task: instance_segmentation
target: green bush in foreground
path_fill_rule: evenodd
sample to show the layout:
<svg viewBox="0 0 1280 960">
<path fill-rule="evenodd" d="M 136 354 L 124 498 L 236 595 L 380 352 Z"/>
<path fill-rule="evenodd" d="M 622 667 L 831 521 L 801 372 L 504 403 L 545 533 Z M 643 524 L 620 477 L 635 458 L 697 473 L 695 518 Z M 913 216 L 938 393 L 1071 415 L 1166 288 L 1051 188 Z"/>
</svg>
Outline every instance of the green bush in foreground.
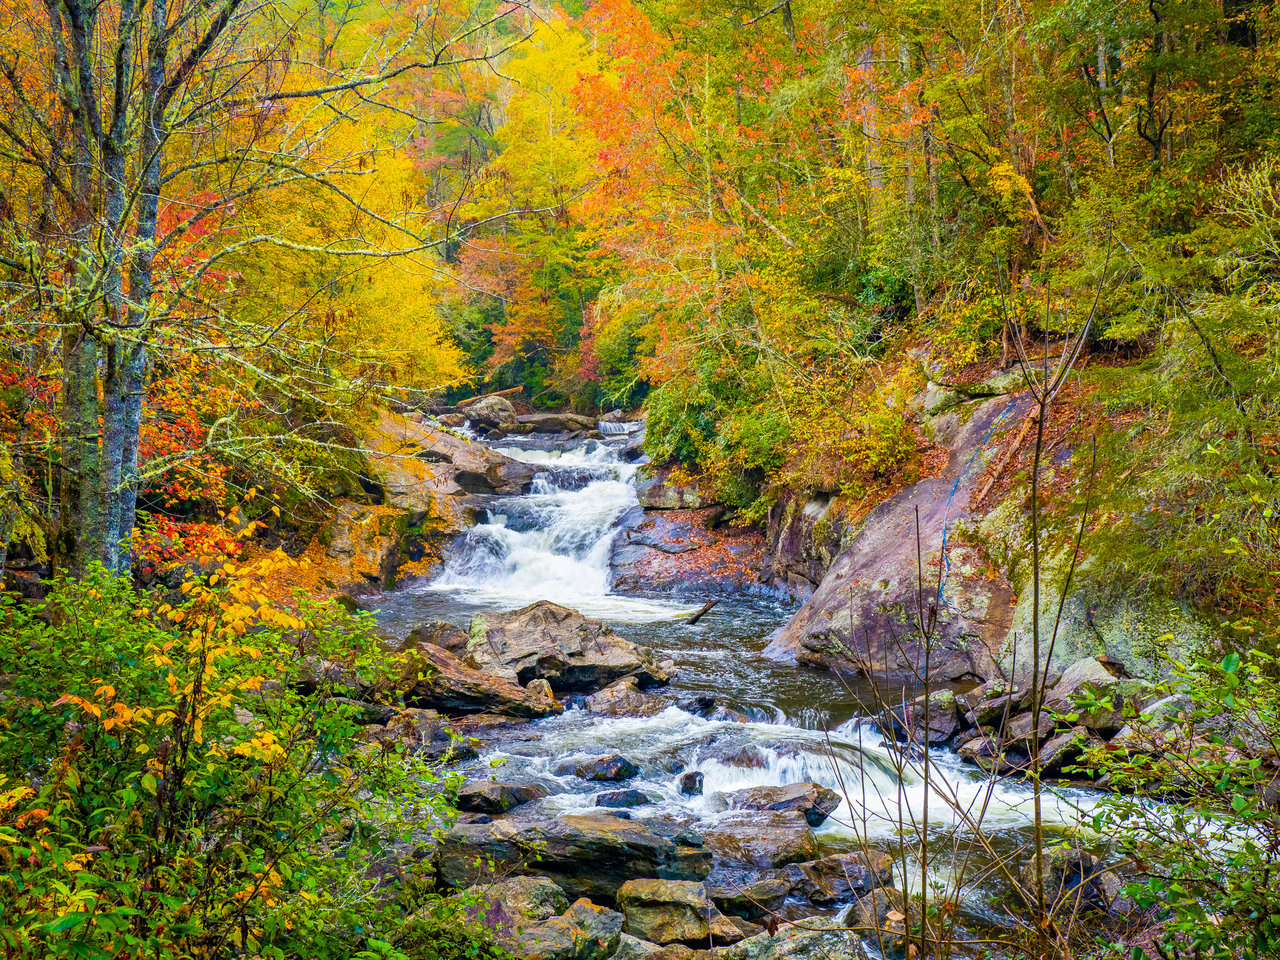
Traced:
<svg viewBox="0 0 1280 960">
<path fill-rule="evenodd" d="M 0 955 L 28 958 L 404 957 L 391 943 L 406 914 L 396 886 L 380 890 L 369 867 L 421 828 L 442 822 L 451 812 L 439 800 L 421 795 L 421 783 L 433 773 L 398 745 L 373 748 L 357 737 L 356 708 L 338 699 L 346 692 L 336 681 L 298 683 L 305 655 L 344 663 L 362 684 L 375 680 L 379 661 L 367 617 L 351 617 L 332 604 L 304 605 L 299 613 L 279 608 L 259 592 L 264 568 L 227 564 L 174 607 L 135 592 L 127 581 L 93 573 L 81 581 L 59 583 L 45 602 L 28 606 L 0 599 L 0 674 L 10 674 L 0 712 Z M 485 955 L 473 924 L 454 916 L 444 958 Z M 437 917 L 455 908 L 434 898 Z M 424 947 L 411 956 L 436 956 Z"/>
</svg>

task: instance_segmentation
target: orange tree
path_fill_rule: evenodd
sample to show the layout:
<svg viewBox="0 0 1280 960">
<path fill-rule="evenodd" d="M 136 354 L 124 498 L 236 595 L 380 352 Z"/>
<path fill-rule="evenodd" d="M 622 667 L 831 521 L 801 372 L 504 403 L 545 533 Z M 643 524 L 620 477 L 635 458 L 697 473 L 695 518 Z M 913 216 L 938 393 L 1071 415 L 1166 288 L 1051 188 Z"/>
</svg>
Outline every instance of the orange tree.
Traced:
<svg viewBox="0 0 1280 960">
<path fill-rule="evenodd" d="M 415 831 L 446 821 L 450 813 L 439 788 L 422 787 L 437 776 L 400 746 L 373 746 L 356 736 L 360 707 L 340 695 L 375 685 L 382 672 L 367 617 L 351 617 L 332 604 L 302 604 L 297 612 L 278 607 L 260 592 L 271 565 L 286 561 L 269 558 L 254 564 L 224 563 L 200 585 L 186 584 L 176 603 L 136 593 L 127 582 L 94 568 L 79 582 L 58 584 L 46 601 L 27 607 L 0 600 L 0 672 L 12 675 L 0 714 L 0 955 L 11 957 L 397 956 L 390 942 L 406 908 L 418 911 L 416 930 L 447 913 L 436 900 L 407 903 L 397 888 L 379 889 L 369 867 Z M 484 940 L 471 940 L 465 922 L 434 939 L 483 956 Z M 345 681 L 320 680 L 306 669 L 319 658 L 342 663 Z"/>
</svg>

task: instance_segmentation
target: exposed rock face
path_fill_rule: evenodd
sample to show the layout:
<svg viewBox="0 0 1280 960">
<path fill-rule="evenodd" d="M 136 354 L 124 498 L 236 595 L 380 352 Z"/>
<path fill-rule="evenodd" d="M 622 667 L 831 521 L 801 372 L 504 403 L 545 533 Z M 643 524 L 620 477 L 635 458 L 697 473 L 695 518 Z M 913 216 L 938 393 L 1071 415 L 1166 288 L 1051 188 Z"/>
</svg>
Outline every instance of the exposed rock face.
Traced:
<svg viewBox="0 0 1280 960">
<path fill-rule="evenodd" d="M 512 682 L 472 668 L 447 651 L 429 644 L 419 644 L 406 652 L 400 681 L 395 685 L 407 702 L 436 709 L 447 714 L 491 712 L 513 717 L 534 718 L 560 713 L 564 708 L 553 699 L 538 695 Z"/>
<path fill-rule="evenodd" d="M 685 510 L 696 509 L 710 505 L 711 499 L 702 492 L 697 482 L 676 483 L 671 477 L 670 468 L 662 468 L 652 477 L 642 481 L 637 486 L 637 496 L 641 506 L 647 509 L 662 510 Z"/>
<path fill-rule="evenodd" d="M 1115 735 L 1126 725 L 1125 707 L 1129 707 L 1130 715 L 1137 715 L 1145 708 L 1161 699 L 1161 694 L 1153 685 L 1142 680 L 1118 677 L 1095 658 L 1085 658 L 1068 667 L 1059 681 L 1046 696 L 1046 706 L 1058 712 L 1079 714 L 1079 724 L 1104 736 Z M 1111 707 L 1085 705 L 1090 701 L 1105 700 L 1110 701 Z"/>
<path fill-rule="evenodd" d="M 719 527 L 714 525 L 721 513 L 719 509 L 643 511 L 636 507 L 634 514 L 623 519 L 622 528 L 614 542 L 611 560 L 616 588 L 626 590 L 675 592 L 704 598 L 708 592 L 725 593 L 752 589 L 758 584 L 765 540 L 758 531 L 737 527 Z"/>
<path fill-rule="evenodd" d="M 547 796 L 547 791 L 540 786 L 502 783 L 493 781 L 481 781 L 465 784 L 458 792 L 457 805 L 460 810 L 495 815 L 506 813 L 515 807 Z"/>
<path fill-rule="evenodd" d="M 486 922 L 491 928 L 500 929 L 509 925 L 513 931 L 518 921 L 540 921 L 562 914 L 569 906 L 569 902 L 563 891 L 552 880 L 542 877 L 522 876 L 474 889 L 491 907 L 486 913 Z"/>
<path fill-rule="evenodd" d="M 840 552 L 848 526 L 844 517 L 842 503 L 828 494 L 817 494 L 807 497 L 788 492 L 771 507 L 768 517 L 766 536 L 767 547 L 762 580 L 805 599 L 811 596 Z"/>
<path fill-rule="evenodd" d="M 702 880 L 711 868 L 711 853 L 656 833 L 643 824 L 603 814 L 565 815 L 550 821 L 526 825 L 502 819 L 488 824 L 457 824 L 441 838 L 436 854 L 440 878 L 450 887 L 466 887 L 488 875 L 487 862 L 491 860 L 499 871 L 519 870 L 549 877 L 557 882 L 570 896 L 612 901 L 619 887 L 635 878 Z"/>
<path fill-rule="evenodd" d="M 326 555 L 346 571 L 349 583 L 367 583 L 381 590 L 393 585 L 397 571 L 405 559 L 402 539 L 407 530 L 405 518 L 399 511 L 376 505 L 359 504 L 341 499 L 335 506 L 335 514 L 322 533 L 322 541 L 326 548 Z"/>
<path fill-rule="evenodd" d="M 421 643 L 427 643 L 442 648 L 459 657 L 465 656 L 469 636 L 463 629 L 452 623 L 440 621 L 423 624 L 412 630 L 402 643 L 390 645 L 398 649 L 409 648 Z"/>
<path fill-rule="evenodd" d="M 805 816 L 797 810 L 786 811 L 745 812 L 727 815 L 716 822 L 712 828 L 701 831 L 706 845 L 720 860 L 766 868 L 779 868 L 789 864 L 817 859 L 816 841 Z"/>
<path fill-rule="evenodd" d="M 652 803 L 652 799 L 648 795 L 636 790 L 619 790 L 604 792 L 596 796 L 595 805 L 599 807 L 616 808 L 631 808 Z"/>
<path fill-rule="evenodd" d="M 569 609 L 547 601 L 538 601 L 514 612 L 478 616 L 472 623 L 467 661 L 480 670 L 515 683 L 527 684 L 536 678 L 547 680 L 555 692 L 595 690 L 624 677 L 633 677 L 640 687 L 667 683 L 671 677 L 655 662 L 651 652 L 617 636 L 608 626 Z"/>
<path fill-rule="evenodd" d="M 383 490 L 387 505 L 403 512 L 410 525 L 430 524 L 437 533 L 450 534 L 466 531 L 478 504 L 474 495 L 517 495 L 531 483 L 535 469 L 480 444 L 429 424 L 382 411 L 376 424 L 367 429 L 364 444 L 370 463 Z"/>
<path fill-rule="evenodd" d="M 936 745 L 950 742 L 960 729 L 957 698 L 950 690 L 933 691 L 928 697 L 922 696 L 884 712 L 878 716 L 877 722 L 881 729 L 891 734 L 897 739 L 922 744 Z M 926 730 L 926 712 L 928 721 Z"/>
<path fill-rule="evenodd" d="M 814 783 L 799 783 L 779 786 L 768 786 L 754 787 L 718 794 L 729 809 L 764 811 L 799 812 L 810 826 L 815 827 L 821 825 L 839 806 L 842 799 L 838 792 Z"/>
<path fill-rule="evenodd" d="M 919 535 L 925 556 L 937 554 L 944 527 L 970 516 L 969 501 L 981 479 L 982 459 L 973 456 L 1010 401 L 1001 397 L 981 405 L 959 429 L 951 447 L 947 470 L 907 488 L 872 510 L 829 569 L 812 597 L 770 645 L 769 652 L 780 658 L 847 671 L 862 670 L 879 676 L 918 678 L 924 666 L 924 646 L 919 642 L 916 615 L 919 605 L 915 510 L 919 509 Z M 981 679 L 993 673 L 991 652 L 1003 643 L 1012 621 L 1014 597 L 1008 585 L 982 576 L 985 565 L 975 549 L 952 542 L 948 550 L 951 566 L 944 588 L 944 604 L 939 609 L 930 660 L 934 680 Z M 933 605 L 932 597 L 925 597 L 926 608 Z"/>
</svg>

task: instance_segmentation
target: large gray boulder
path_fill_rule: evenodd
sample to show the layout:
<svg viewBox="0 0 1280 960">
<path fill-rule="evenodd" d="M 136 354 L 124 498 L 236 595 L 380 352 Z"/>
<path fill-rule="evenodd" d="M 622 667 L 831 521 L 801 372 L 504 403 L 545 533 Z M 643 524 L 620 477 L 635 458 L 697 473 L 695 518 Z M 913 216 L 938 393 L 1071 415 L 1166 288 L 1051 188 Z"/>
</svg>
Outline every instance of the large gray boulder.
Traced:
<svg viewBox="0 0 1280 960">
<path fill-rule="evenodd" d="M 982 481 L 983 460 L 975 455 L 1009 402 L 1003 398 L 980 405 L 951 439 L 947 470 L 906 488 L 872 510 L 846 542 L 813 595 L 770 644 L 766 652 L 775 657 L 820 667 L 917 681 L 924 667 L 925 651 L 917 621 L 920 606 L 916 519 L 918 510 L 920 543 L 925 557 L 937 555 L 945 530 L 972 516 L 969 504 Z M 925 613 L 935 617 L 930 653 L 932 680 L 984 679 L 994 673 L 995 652 L 1006 642 L 1016 598 L 1006 582 L 986 576 L 989 565 L 979 549 L 951 540 L 948 551 L 950 563 L 940 606 L 926 586 Z M 926 582 L 936 574 L 925 570 Z"/>
<path fill-rule="evenodd" d="M 794 810 L 760 812 L 746 811 L 726 814 L 701 833 L 707 848 L 723 861 L 765 868 L 779 868 L 789 864 L 817 859 L 817 847 L 815 837 L 803 813 Z"/>
<path fill-rule="evenodd" d="M 650 651 L 616 635 L 607 625 L 549 601 L 538 601 L 516 611 L 481 615 L 472 621 L 466 659 L 473 667 L 513 683 L 526 684 L 537 678 L 546 679 L 556 693 L 596 690 L 624 677 L 632 677 L 640 687 L 666 684 L 671 677 L 656 662 Z"/>
<path fill-rule="evenodd" d="M 555 434 L 560 433 L 572 433 L 580 431 L 595 431 L 598 427 L 598 422 L 595 418 L 571 413 L 538 413 L 518 416 L 518 423 L 533 433 Z"/>
<path fill-rule="evenodd" d="M 468 421 L 505 432 L 512 432 L 518 425 L 517 415 L 513 405 L 506 398 L 498 396 L 487 396 L 468 404 L 460 411 Z"/>
<path fill-rule="evenodd" d="M 868 849 L 860 853 L 840 854 L 805 863 L 791 864 L 784 868 L 782 876 L 790 885 L 790 895 L 804 898 L 814 905 L 823 906 L 846 901 L 857 895 L 868 893 L 874 888 L 891 885 L 893 875 L 893 861 L 890 855 L 882 851 Z"/>
<path fill-rule="evenodd" d="M 1159 701 L 1163 695 L 1154 685 L 1143 680 L 1116 676 L 1095 658 L 1085 658 L 1070 665 L 1046 697 L 1046 708 L 1076 718 L 1073 722 L 1106 737 L 1116 734 L 1132 719 L 1140 715 L 1143 709 Z"/>
<path fill-rule="evenodd" d="M 637 879 L 626 882 L 617 892 L 617 903 L 626 918 L 626 932 L 643 940 L 662 945 L 674 943 L 706 943 L 710 930 L 710 919 L 715 910 L 704 885 L 700 882 L 653 879 Z"/>
<path fill-rule="evenodd" d="M 436 852 L 439 876 L 448 887 L 465 887 L 485 880 L 495 871 L 509 873 L 516 870 L 552 878 L 568 895 L 612 902 L 618 889 L 629 880 L 640 878 L 703 880 L 711 869 L 712 857 L 705 849 L 687 845 L 679 835 L 674 839 L 661 835 L 640 821 L 627 820 L 604 813 L 565 815 L 545 822 L 519 823 L 504 819 L 485 824 L 458 824 L 441 836 Z"/>
</svg>

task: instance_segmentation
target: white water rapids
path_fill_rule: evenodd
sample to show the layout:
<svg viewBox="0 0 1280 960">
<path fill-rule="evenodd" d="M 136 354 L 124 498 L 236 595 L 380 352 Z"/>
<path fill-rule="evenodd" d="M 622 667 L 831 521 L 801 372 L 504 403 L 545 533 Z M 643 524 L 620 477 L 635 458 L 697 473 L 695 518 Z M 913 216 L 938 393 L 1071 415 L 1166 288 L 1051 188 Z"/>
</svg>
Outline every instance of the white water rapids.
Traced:
<svg viewBox="0 0 1280 960">
<path fill-rule="evenodd" d="M 839 791 L 846 800 L 816 832 L 823 853 L 854 849 L 864 842 L 887 848 L 921 828 L 959 845 L 939 844 L 962 858 L 975 828 L 1006 835 L 1006 850 L 1024 843 L 1032 815 L 1032 793 L 1021 781 L 989 778 L 948 750 L 931 750 L 928 788 L 917 756 L 905 764 L 861 714 L 860 693 L 833 675 L 776 664 L 760 655 L 768 635 L 794 611 L 779 601 L 727 599 L 695 627 L 683 623 L 691 605 L 670 599 L 620 595 L 611 588 L 610 555 L 620 520 L 636 517 L 635 467 L 621 461 L 618 447 L 606 441 L 564 451 L 501 449 L 507 455 L 542 468 L 528 494 L 495 502 L 486 521 L 475 527 L 448 555 L 443 573 L 433 582 L 389 597 L 383 617 L 405 629 L 428 618 L 445 616 L 465 625 L 472 613 L 516 608 L 547 599 L 616 625 L 619 633 L 677 661 L 681 675 L 662 693 L 676 703 L 699 695 L 750 718 L 708 719 L 674 706 L 652 717 L 603 718 L 579 708 L 521 727 L 518 736 L 494 739 L 467 773 L 509 781 L 540 783 L 551 795 L 511 816 L 541 818 L 593 808 L 598 794 L 623 785 L 591 782 L 557 772 L 567 764 L 617 752 L 638 766 L 641 775 L 624 785 L 647 794 L 654 802 L 629 811 L 634 820 L 652 819 L 708 830 L 727 815 L 715 795 L 721 791 L 812 781 Z M 1052 831 L 1077 831 L 1095 803 L 1095 795 L 1082 789 L 1043 794 L 1044 820 Z M 696 770 L 704 775 L 704 795 L 690 798 L 679 791 L 681 773 Z M 945 854 L 932 863 L 931 879 L 946 881 L 951 862 Z M 907 885 L 919 887 L 919 872 Z"/>
</svg>

